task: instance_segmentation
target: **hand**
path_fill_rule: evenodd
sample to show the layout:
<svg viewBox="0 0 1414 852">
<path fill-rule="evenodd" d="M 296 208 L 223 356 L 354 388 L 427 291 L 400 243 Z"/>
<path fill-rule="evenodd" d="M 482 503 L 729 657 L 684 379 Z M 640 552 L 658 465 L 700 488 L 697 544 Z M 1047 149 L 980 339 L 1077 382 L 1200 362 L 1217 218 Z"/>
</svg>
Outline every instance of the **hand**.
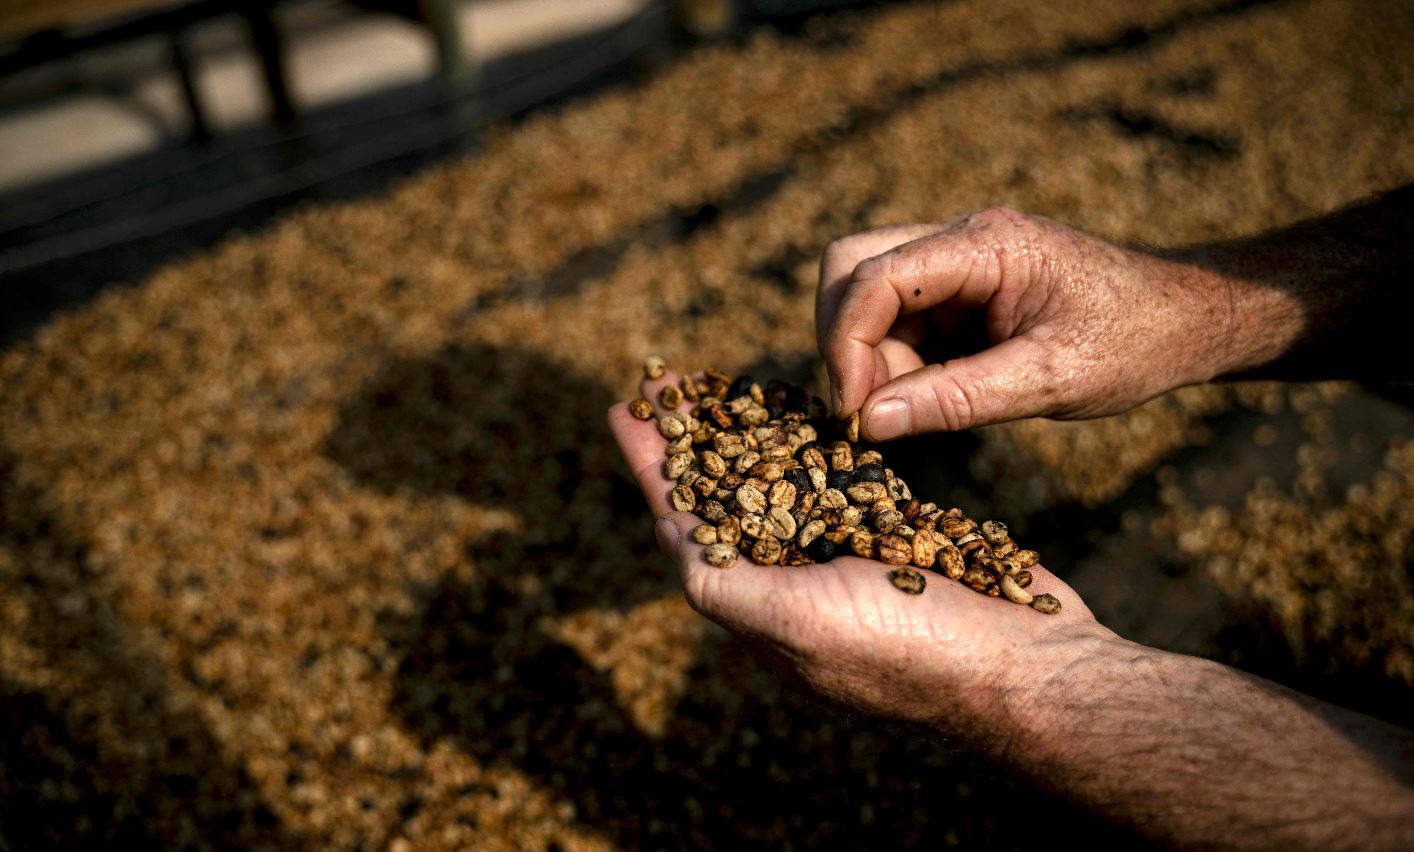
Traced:
<svg viewBox="0 0 1414 852">
<path fill-rule="evenodd" d="M 922 595 L 906 595 L 892 586 L 883 563 L 843 556 L 829 563 L 795 568 L 762 567 L 743 557 L 729 570 L 710 566 L 688 534 L 702 521 L 688 513 L 669 513 L 667 498 L 673 484 L 662 475 L 665 443 L 652 421 L 636 421 L 622 403 L 609 410 L 609 424 L 658 521 L 659 545 L 679 562 L 686 598 L 695 609 L 744 640 L 771 665 L 823 695 L 869 715 L 938 725 L 948 733 L 1005 746 L 1012 714 L 1018 713 L 1048 672 L 1061 670 L 1068 648 L 1085 637 L 1106 634 L 1074 592 L 1042 567 L 1033 567 L 1033 591 L 1051 592 L 1063 602 L 1061 614 L 1049 615 L 977 593 L 930 571 Z M 670 374 L 643 385 L 643 397 L 656 401 L 660 387 L 676 378 Z"/>
<path fill-rule="evenodd" d="M 864 435 L 876 441 L 938 430 L 952 431 L 1026 417 L 1084 418 L 1118 413 L 1179 385 L 1208 380 L 1226 367 L 1230 321 L 1221 289 L 1194 267 L 1112 245 L 1045 219 L 993 208 L 940 225 L 909 225 L 860 233 L 831 243 L 823 255 L 816 311 L 818 342 L 830 373 L 835 411 L 842 415 L 860 410 Z"/>
</svg>

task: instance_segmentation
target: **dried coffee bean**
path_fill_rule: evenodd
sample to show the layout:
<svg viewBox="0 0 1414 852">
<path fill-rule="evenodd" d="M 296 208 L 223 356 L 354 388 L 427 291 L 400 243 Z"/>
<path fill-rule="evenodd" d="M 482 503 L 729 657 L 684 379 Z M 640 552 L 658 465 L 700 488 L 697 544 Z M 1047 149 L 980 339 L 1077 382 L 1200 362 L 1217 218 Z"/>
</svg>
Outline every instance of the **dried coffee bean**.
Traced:
<svg viewBox="0 0 1414 852">
<path fill-rule="evenodd" d="M 752 476 L 746 479 L 744 484 L 748 485 L 754 488 L 764 496 L 769 489 L 770 483 L 764 479 Z"/>
<path fill-rule="evenodd" d="M 660 391 L 660 402 L 663 408 L 671 411 L 676 409 L 683 403 L 683 394 L 681 388 L 673 384 L 663 385 Z"/>
<path fill-rule="evenodd" d="M 850 540 L 857 529 L 853 527 L 838 527 L 829 529 L 821 536 L 834 544 L 840 546 L 845 546 Z"/>
<path fill-rule="evenodd" d="M 1030 605 L 1035 597 L 1017 584 L 1013 577 L 1003 575 L 998 582 L 999 589 L 1003 595 L 1013 602 L 1024 605 Z"/>
<path fill-rule="evenodd" d="M 796 540 L 797 544 L 802 548 L 806 548 L 826 530 L 826 523 L 822 520 L 813 520 L 801 526 L 797 535 Z"/>
<path fill-rule="evenodd" d="M 1034 597 L 1030 604 L 1033 609 L 1046 614 L 1055 614 L 1060 612 L 1061 608 L 1061 602 L 1054 596 L 1048 593 L 1042 593 Z"/>
<path fill-rule="evenodd" d="M 731 413 L 724 407 L 719 404 L 711 407 L 707 413 L 709 419 L 716 427 L 723 430 L 732 428 L 735 424 Z"/>
<path fill-rule="evenodd" d="M 748 375 L 742 375 L 732 381 L 726 393 L 727 399 L 749 396 L 751 386 L 755 383 L 753 378 Z"/>
<path fill-rule="evenodd" d="M 701 524 L 693 529 L 692 533 L 692 537 L 695 542 L 705 545 L 710 545 L 718 543 L 718 531 L 716 527 L 706 524 Z"/>
<path fill-rule="evenodd" d="M 675 480 L 694 465 L 695 459 L 692 453 L 688 452 L 669 456 L 663 467 L 667 478 Z"/>
<path fill-rule="evenodd" d="M 891 532 L 896 535 L 900 536 L 912 542 L 915 535 L 915 530 L 906 524 L 898 524 Z"/>
<path fill-rule="evenodd" d="M 843 441 L 836 441 L 831 446 L 831 456 L 830 460 L 832 469 L 836 471 L 853 471 L 854 465 L 852 450 L 849 444 Z"/>
<path fill-rule="evenodd" d="M 745 483 L 745 479 L 741 474 L 734 472 L 730 472 L 719 480 L 719 486 L 724 489 L 734 492 L 738 488 Z"/>
<path fill-rule="evenodd" d="M 742 516 L 739 521 L 740 529 L 743 536 L 752 539 L 772 537 L 763 514 L 756 513 L 749 513 Z"/>
<path fill-rule="evenodd" d="M 802 423 L 798 425 L 795 433 L 802 441 L 801 448 L 806 445 L 815 443 L 818 437 L 816 429 L 808 423 Z"/>
<path fill-rule="evenodd" d="M 960 551 L 950 544 L 948 546 L 939 550 L 937 558 L 937 563 L 940 573 L 952 580 L 958 580 L 963 576 L 965 569 L 964 559 Z"/>
<path fill-rule="evenodd" d="M 680 437 L 687 432 L 685 425 L 681 420 L 670 415 L 666 415 L 658 420 L 658 428 L 661 435 L 665 438 L 672 440 Z"/>
<path fill-rule="evenodd" d="M 830 509 L 841 510 L 848 506 L 848 499 L 840 490 L 833 488 L 829 488 L 821 494 L 819 503 L 822 507 Z"/>
<path fill-rule="evenodd" d="M 794 539 L 797 531 L 797 524 L 793 516 L 788 510 L 778 506 L 774 506 L 769 509 L 767 516 L 767 527 L 776 538 L 786 542 Z"/>
<path fill-rule="evenodd" d="M 864 530 L 860 530 L 853 533 L 849 539 L 849 545 L 855 554 L 863 558 L 873 558 L 875 554 L 876 539 L 874 535 Z"/>
<path fill-rule="evenodd" d="M 761 479 L 768 483 L 773 483 L 780 480 L 784 475 L 784 469 L 779 462 L 772 462 L 764 461 L 749 470 L 749 476 Z"/>
<path fill-rule="evenodd" d="M 776 565 L 783 555 L 783 549 L 780 541 L 769 537 L 758 540 L 752 545 L 750 555 L 752 561 L 762 565 Z"/>
<path fill-rule="evenodd" d="M 727 473 L 728 468 L 724 459 L 717 452 L 710 450 L 702 452 L 701 459 L 701 466 L 705 475 L 715 479 L 719 479 Z"/>
<path fill-rule="evenodd" d="M 805 548 L 805 552 L 814 560 L 819 563 L 828 563 L 838 554 L 838 546 L 823 535 L 815 539 Z"/>
<path fill-rule="evenodd" d="M 703 499 L 713 497 L 717 492 L 718 481 L 705 476 L 699 476 L 696 480 L 691 483 L 691 487 L 698 496 Z"/>
<path fill-rule="evenodd" d="M 875 464 L 882 465 L 883 458 L 882 453 L 876 450 L 867 450 L 856 453 L 855 458 L 856 465 Z"/>
<path fill-rule="evenodd" d="M 737 488 L 737 503 L 742 509 L 756 513 L 761 513 L 766 510 L 766 496 L 749 485 L 745 485 Z"/>
<path fill-rule="evenodd" d="M 749 396 L 744 395 L 740 396 L 729 397 L 725 405 L 726 409 L 734 415 L 739 416 L 754 405 Z"/>
<path fill-rule="evenodd" d="M 693 445 L 693 436 L 689 434 L 685 434 L 677 438 L 669 441 L 665 448 L 666 455 L 675 455 L 690 452 Z"/>
<path fill-rule="evenodd" d="M 770 414 L 764 407 L 758 406 L 752 406 L 741 413 L 738 418 L 743 425 L 752 426 L 762 425 L 770 420 Z"/>
<path fill-rule="evenodd" d="M 734 516 L 727 516 L 720 521 L 716 527 L 717 541 L 728 544 L 735 544 L 741 539 L 741 530 L 739 521 Z"/>
<path fill-rule="evenodd" d="M 854 411 L 847 419 L 845 425 L 845 432 L 846 440 L 852 443 L 858 443 L 860 434 L 860 415 L 858 411 Z"/>
<path fill-rule="evenodd" d="M 1019 587 L 1026 588 L 1033 582 L 1033 576 L 1029 570 L 1022 569 L 1013 578 Z"/>
<path fill-rule="evenodd" d="M 918 534 L 912 538 L 912 549 L 913 553 L 912 564 L 921 568 L 930 568 L 935 564 L 937 555 L 936 545 L 931 535 Z"/>
<path fill-rule="evenodd" d="M 752 381 L 748 392 L 751 398 L 757 405 L 764 406 L 765 402 L 764 390 L 760 384 Z"/>
<path fill-rule="evenodd" d="M 912 494 L 906 483 L 901 478 L 893 477 L 888 480 L 886 485 L 888 495 L 895 500 L 907 500 L 912 498 Z"/>
<path fill-rule="evenodd" d="M 889 564 L 896 565 L 903 565 L 909 563 L 912 558 L 912 548 L 909 542 L 902 538 L 891 534 L 880 535 L 877 542 L 879 554 L 879 559 Z"/>
<path fill-rule="evenodd" d="M 843 492 L 853 484 L 851 471 L 833 471 L 828 474 L 826 479 L 827 487 L 839 490 Z"/>
<path fill-rule="evenodd" d="M 1004 558 L 1015 555 L 1019 549 L 1015 541 L 1008 538 L 1002 542 L 993 546 L 993 553 L 1000 558 Z"/>
<path fill-rule="evenodd" d="M 955 540 L 976 530 L 977 528 L 976 522 L 969 518 L 961 517 L 944 517 L 939 524 L 939 528 L 947 535 Z"/>
<path fill-rule="evenodd" d="M 849 486 L 846 492 L 850 500 L 857 504 L 868 505 L 886 497 L 886 490 L 883 484 L 875 482 L 867 482 Z"/>
<path fill-rule="evenodd" d="M 790 509 L 795 506 L 798 494 L 797 490 L 793 484 L 783 479 L 773 483 L 767 494 L 767 501 L 772 506 Z"/>
<path fill-rule="evenodd" d="M 842 524 L 849 526 L 856 526 L 863 522 L 863 511 L 857 507 L 847 505 L 840 510 Z"/>
<path fill-rule="evenodd" d="M 990 573 L 979 567 L 970 567 L 965 570 L 960 579 L 963 584 L 977 591 L 985 591 L 994 584 L 995 580 Z"/>
<path fill-rule="evenodd" d="M 680 381 L 680 386 L 683 397 L 686 401 L 693 403 L 698 403 L 701 397 L 696 383 L 690 376 L 683 376 Z"/>
<path fill-rule="evenodd" d="M 718 543 L 707 546 L 704 555 L 707 562 L 716 567 L 724 569 L 732 567 L 738 558 L 738 552 L 736 548 L 729 544 Z"/>
<path fill-rule="evenodd" d="M 654 409 L 651 403 L 647 399 L 638 398 L 629 403 L 628 407 L 630 412 L 636 419 L 645 421 L 653 418 L 654 414 Z"/>
<path fill-rule="evenodd" d="M 733 463 L 733 468 L 738 472 L 744 474 L 753 467 L 761 462 L 761 458 L 760 454 L 752 450 L 747 450 L 735 459 Z"/>
<path fill-rule="evenodd" d="M 784 480 L 793 485 L 796 489 L 798 494 L 804 494 L 814 490 L 811 484 L 810 476 L 805 468 L 801 467 L 796 467 L 785 470 Z"/>
<path fill-rule="evenodd" d="M 875 529 L 882 533 L 893 532 L 895 528 L 903 524 L 903 514 L 895 510 L 887 510 L 877 513 L 873 518 L 873 524 Z"/>
<path fill-rule="evenodd" d="M 886 477 L 882 466 L 878 464 L 864 464 L 855 466 L 851 480 L 851 484 L 858 484 L 868 482 L 877 482 L 882 483 L 886 481 Z"/>
<path fill-rule="evenodd" d="M 920 513 L 919 509 L 920 503 L 915 499 L 906 500 L 899 508 L 903 515 L 906 523 L 913 524 L 917 519 Z"/>
<path fill-rule="evenodd" d="M 673 508 L 677 511 L 690 512 L 695 508 L 696 502 L 696 496 L 690 487 L 679 485 L 674 488 L 671 495 L 671 501 Z"/>
<path fill-rule="evenodd" d="M 802 465 L 808 468 L 825 470 L 827 463 L 824 455 L 816 445 L 811 447 L 803 448 L 800 454 L 800 458 Z"/>
<path fill-rule="evenodd" d="M 827 475 L 822 469 L 816 468 L 808 468 L 807 472 L 812 490 L 818 494 L 824 492 L 827 487 Z"/>
<path fill-rule="evenodd" d="M 724 432 L 714 436 L 714 450 L 724 459 L 734 459 L 747 451 L 746 441 L 742 435 L 728 432 Z"/>
<path fill-rule="evenodd" d="M 984 538 L 991 544 L 995 546 L 1000 544 L 1008 539 L 1008 530 L 1005 524 L 999 522 L 994 520 L 989 520 L 981 523 L 981 532 Z"/>
<path fill-rule="evenodd" d="M 796 548 L 791 547 L 787 547 L 780 562 L 780 564 L 786 567 L 798 567 L 806 565 L 813 564 L 814 560 L 806 553 Z"/>
<path fill-rule="evenodd" d="M 710 523 L 719 524 L 729 516 L 724 505 L 719 501 L 714 499 L 706 501 L 699 515 Z"/>
<path fill-rule="evenodd" d="M 1036 566 L 1039 561 L 1039 556 L 1035 550 L 1018 550 L 1012 557 L 1021 568 L 1025 569 Z"/>
<path fill-rule="evenodd" d="M 921 594 L 926 589 L 926 577 L 921 573 L 911 568 L 905 567 L 900 567 L 889 571 L 889 578 L 894 586 L 905 593 L 913 595 Z"/>
<path fill-rule="evenodd" d="M 661 356 L 655 355 L 649 355 L 644 362 L 643 369 L 645 377 L 651 380 L 655 380 L 662 377 L 666 368 L 665 360 Z"/>
</svg>

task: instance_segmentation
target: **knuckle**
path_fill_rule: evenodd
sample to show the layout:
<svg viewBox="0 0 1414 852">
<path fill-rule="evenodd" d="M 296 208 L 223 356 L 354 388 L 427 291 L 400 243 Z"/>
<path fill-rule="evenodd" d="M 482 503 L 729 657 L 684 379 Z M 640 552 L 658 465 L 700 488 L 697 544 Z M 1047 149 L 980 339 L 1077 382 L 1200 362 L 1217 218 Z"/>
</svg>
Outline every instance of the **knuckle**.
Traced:
<svg viewBox="0 0 1414 852">
<path fill-rule="evenodd" d="M 974 422 L 975 405 L 966 386 L 955 377 L 947 374 L 939 367 L 929 384 L 935 396 L 935 403 L 946 431 L 957 431 L 970 428 Z"/>
</svg>

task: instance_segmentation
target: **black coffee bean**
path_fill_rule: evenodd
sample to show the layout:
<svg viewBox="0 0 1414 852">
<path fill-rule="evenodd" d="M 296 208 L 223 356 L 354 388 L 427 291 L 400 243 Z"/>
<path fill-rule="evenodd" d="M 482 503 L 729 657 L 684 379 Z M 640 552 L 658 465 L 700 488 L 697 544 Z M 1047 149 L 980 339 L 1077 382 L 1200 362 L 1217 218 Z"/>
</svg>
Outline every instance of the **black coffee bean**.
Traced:
<svg viewBox="0 0 1414 852">
<path fill-rule="evenodd" d="M 834 488 L 844 492 L 853 482 L 853 471 L 832 471 L 827 476 L 827 488 Z"/>
<path fill-rule="evenodd" d="M 727 400 L 732 400 L 740 397 L 749 395 L 751 386 L 755 381 L 750 375 L 741 375 L 731 384 L 726 397 Z"/>
<path fill-rule="evenodd" d="M 809 542 L 805 549 L 806 554 L 819 563 L 830 562 L 838 553 L 838 547 L 822 535 Z"/>
<path fill-rule="evenodd" d="M 789 469 L 785 472 L 784 479 L 796 487 L 797 491 L 802 494 L 813 490 L 809 476 L 805 468 L 798 467 Z"/>
<path fill-rule="evenodd" d="M 872 482 L 885 483 L 887 478 L 883 467 L 879 464 L 869 463 L 857 467 L 853 474 L 852 484 L 858 484 L 868 482 Z"/>
</svg>

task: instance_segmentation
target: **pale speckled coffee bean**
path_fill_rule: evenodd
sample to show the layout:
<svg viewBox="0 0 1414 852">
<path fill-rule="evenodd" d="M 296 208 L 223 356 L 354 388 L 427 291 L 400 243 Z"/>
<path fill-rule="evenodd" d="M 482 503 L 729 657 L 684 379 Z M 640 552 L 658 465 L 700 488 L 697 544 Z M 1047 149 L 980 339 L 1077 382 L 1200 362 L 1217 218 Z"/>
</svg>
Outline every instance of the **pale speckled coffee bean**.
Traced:
<svg viewBox="0 0 1414 852">
<path fill-rule="evenodd" d="M 930 568 L 935 564 L 937 553 L 936 545 L 931 535 L 917 534 L 913 538 L 912 543 L 913 557 L 911 563 L 920 568 Z"/>
<path fill-rule="evenodd" d="M 975 521 L 969 518 L 954 518 L 944 517 L 939 523 L 939 527 L 946 535 L 955 540 L 976 530 L 977 526 Z"/>
<path fill-rule="evenodd" d="M 822 493 L 826 490 L 827 480 L 827 474 L 822 468 L 807 468 L 807 474 L 809 477 L 812 488 L 818 494 Z"/>
<path fill-rule="evenodd" d="M 773 483 L 767 493 L 767 501 L 772 506 L 789 509 L 794 507 L 798 496 L 796 487 L 788 481 L 783 479 Z"/>
<path fill-rule="evenodd" d="M 753 467 L 761 462 L 761 457 L 759 453 L 753 450 L 747 450 L 734 460 L 733 464 L 733 468 L 736 472 L 744 474 Z"/>
<path fill-rule="evenodd" d="M 678 408 L 683 403 L 683 393 L 679 386 L 673 384 L 663 385 L 660 391 L 659 399 L 663 408 L 670 411 Z"/>
<path fill-rule="evenodd" d="M 835 471 L 852 471 L 854 467 L 853 453 L 849 444 L 843 441 L 836 441 L 831 446 L 831 469 Z"/>
<path fill-rule="evenodd" d="M 762 453 L 762 460 L 770 462 L 783 462 L 791 458 L 792 454 L 789 446 L 775 446 L 765 449 Z"/>
<path fill-rule="evenodd" d="M 898 536 L 886 534 L 879 537 L 877 542 L 880 560 L 893 565 L 904 565 L 910 562 L 912 558 L 912 548 L 909 542 Z"/>
<path fill-rule="evenodd" d="M 855 503 L 865 505 L 870 505 L 886 497 L 885 487 L 882 483 L 872 482 L 864 482 L 849 486 L 846 492 L 850 500 Z"/>
<path fill-rule="evenodd" d="M 926 587 L 926 577 L 920 572 L 908 567 L 900 567 L 889 571 L 890 580 L 895 587 L 908 594 L 915 595 L 923 593 Z"/>
<path fill-rule="evenodd" d="M 846 440 L 852 443 L 856 443 L 859 441 L 860 415 L 858 411 L 854 411 L 847 419 L 845 425 L 845 432 Z"/>
<path fill-rule="evenodd" d="M 1054 596 L 1048 593 L 1043 593 L 1035 596 L 1030 605 L 1033 609 L 1046 614 L 1055 614 L 1060 612 L 1061 608 L 1061 602 Z"/>
<path fill-rule="evenodd" d="M 980 530 L 984 538 L 991 544 L 995 546 L 1005 542 L 1008 538 L 1008 529 L 1005 524 L 994 520 L 986 520 L 981 525 Z"/>
<path fill-rule="evenodd" d="M 760 539 L 771 535 L 764 516 L 758 513 L 749 513 L 741 517 L 739 522 L 742 535 L 752 539 Z"/>
<path fill-rule="evenodd" d="M 826 531 L 826 523 L 821 520 L 812 520 L 801 527 L 797 535 L 796 542 L 802 548 L 806 547 L 813 541 Z"/>
<path fill-rule="evenodd" d="M 857 526 L 863 522 L 863 511 L 857 507 L 851 506 L 847 506 L 840 510 L 842 523 L 847 526 Z"/>
<path fill-rule="evenodd" d="M 690 487 L 679 485 L 673 489 L 671 496 L 671 501 L 673 508 L 677 511 L 690 512 L 695 508 L 696 502 L 696 496 Z"/>
<path fill-rule="evenodd" d="M 860 466 L 867 464 L 877 464 L 882 465 L 883 459 L 882 453 L 876 450 L 867 450 L 856 453 L 855 460 L 855 465 Z"/>
<path fill-rule="evenodd" d="M 773 483 L 780 480 L 784 474 L 784 467 L 778 462 L 768 462 L 764 461 L 750 469 L 749 475 L 763 480 L 768 483 Z"/>
<path fill-rule="evenodd" d="M 750 555 L 753 562 L 763 565 L 774 565 L 778 563 L 783 553 L 783 548 L 779 540 L 769 537 L 757 540 L 752 546 Z"/>
<path fill-rule="evenodd" d="M 628 404 L 629 411 L 633 417 L 639 420 L 646 421 L 652 419 L 654 415 L 654 409 L 651 403 L 646 399 L 640 398 L 634 400 Z"/>
<path fill-rule="evenodd" d="M 940 573 L 952 580 L 958 580 L 963 576 L 965 569 L 964 559 L 960 551 L 949 543 L 946 547 L 940 548 L 937 558 L 937 563 Z"/>
<path fill-rule="evenodd" d="M 679 385 L 681 389 L 683 397 L 687 402 L 696 403 L 700 401 L 700 393 L 696 384 L 690 376 L 683 376 L 680 381 Z"/>
<path fill-rule="evenodd" d="M 702 508 L 701 517 L 710 523 L 719 524 L 729 516 L 723 503 L 718 500 L 715 499 L 706 501 Z"/>
<path fill-rule="evenodd" d="M 676 455 L 692 451 L 693 441 L 693 436 L 690 434 L 685 434 L 675 439 L 669 441 L 665 448 L 665 454 L 670 455 Z"/>
<path fill-rule="evenodd" d="M 912 498 L 911 492 L 906 484 L 903 480 L 896 477 L 890 477 L 886 484 L 888 496 L 895 500 L 908 500 Z"/>
<path fill-rule="evenodd" d="M 1013 602 L 1024 605 L 1030 605 L 1035 598 L 1019 585 L 1012 576 L 1003 576 L 998 580 L 998 585 L 1003 595 Z"/>
<path fill-rule="evenodd" d="M 824 455 L 818 447 L 813 447 L 802 452 L 800 460 L 802 465 L 810 469 L 819 469 L 823 471 L 827 467 L 827 462 Z"/>
<path fill-rule="evenodd" d="M 680 419 L 670 416 L 665 416 L 658 419 L 658 428 L 661 435 L 669 440 L 679 438 L 687 432 L 685 425 Z"/>
<path fill-rule="evenodd" d="M 666 368 L 666 363 L 663 357 L 656 355 L 651 355 L 645 358 L 643 368 L 644 376 L 652 381 L 662 377 Z"/>
<path fill-rule="evenodd" d="M 1019 549 L 1017 544 L 1009 538 L 993 546 L 993 554 L 1001 558 L 1005 558 L 1014 555 Z"/>
<path fill-rule="evenodd" d="M 719 542 L 729 544 L 736 544 L 742 536 L 740 522 L 733 516 L 726 516 L 717 525 L 717 536 Z"/>
<path fill-rule="evenodd" d="M 994 585 L 995 580 L 990 573 L 979 567 L 966 568 L 959 580 L 965 585 L 977 591 L 985 591 Z"/>
<path fill-rule="evenodd" d="M 795 537 L 797 530 L 797 523 L 789 510 L 778 506 L 772 506 L 767 514 L 767 526 L 773 536 L 783 541 L 790 541 Z"/>
<path fill-rule="evenodd" d="M 1026 588 L 1033 582 L 1033 576 L 1029 570 L 1022 569 L 1013 578 L 1019 587 Z"/>
<path fill-rule="evenodd" d="M 728 468 L 724 459 L 717 452 L 708 449 L 701 454 L 701 466 L 705 475 L 715 479 L 719 479 L 726 474 Z"/>
<path fill-rule="evenodd" d="M 719 543 L 707 546 L 704 555 L 709 564 L 722 569 L 730 568 L 734 565 L 738 557 L 738 550 L 732 545 Z"/>
<path fill-rule="evenodd" d="M 830 488 L 825 490 L 821 495 L 819 505 L 825 508 L 832 509 L 841 510 L 848 506 L 848 499 L 842 492 L 837 489 Z"/>
<path fill-rule="evenodd" d="M 717 528 L 708 524 L 701 524 L 694 528 L 692 532 L 692 539 L 699 544 L 710 545 L 718 543 L 718 532 Z"/>
<path fill-rule="evenodd" d="M 747 448 L 744 437 L 736 433 L 723 432 L 713 437 L 714 450 L 724 459 L 734 459 L 746 452 Z"/>
<path fill-rule="evenodd" d="M 876 539 L 874 535 L 864 530 L 859 530 L 851 535 L 849 539 L 850 546 L 854 553 L 863 558 L 873 558 L 875 554 Z"/>
<path fill-rule="evenodd" d="M 884 533 L 888 533 L 893 532 L 895 528 L 903 524 L 903 514 L 895 510 L 887 510 L 878 513 L 874 516 L 873 521 L 874 528 L 879 532 Z"/>
<path fill-rule="evenodd" d="M 667 478 L 675 480 L 680 476 L 691 468 L 695 462 L 694 454 L 687 452 L 669 456 L 663 467 Z"/>
<path fill-rule="evenodd" d="M 1027 569 L 1033 567 L 1039 563 L 1039 556 L 1037 552 L 1033 550 L 1018 550 L 1012 557 L 1022 569 Z"/>
</svg>

